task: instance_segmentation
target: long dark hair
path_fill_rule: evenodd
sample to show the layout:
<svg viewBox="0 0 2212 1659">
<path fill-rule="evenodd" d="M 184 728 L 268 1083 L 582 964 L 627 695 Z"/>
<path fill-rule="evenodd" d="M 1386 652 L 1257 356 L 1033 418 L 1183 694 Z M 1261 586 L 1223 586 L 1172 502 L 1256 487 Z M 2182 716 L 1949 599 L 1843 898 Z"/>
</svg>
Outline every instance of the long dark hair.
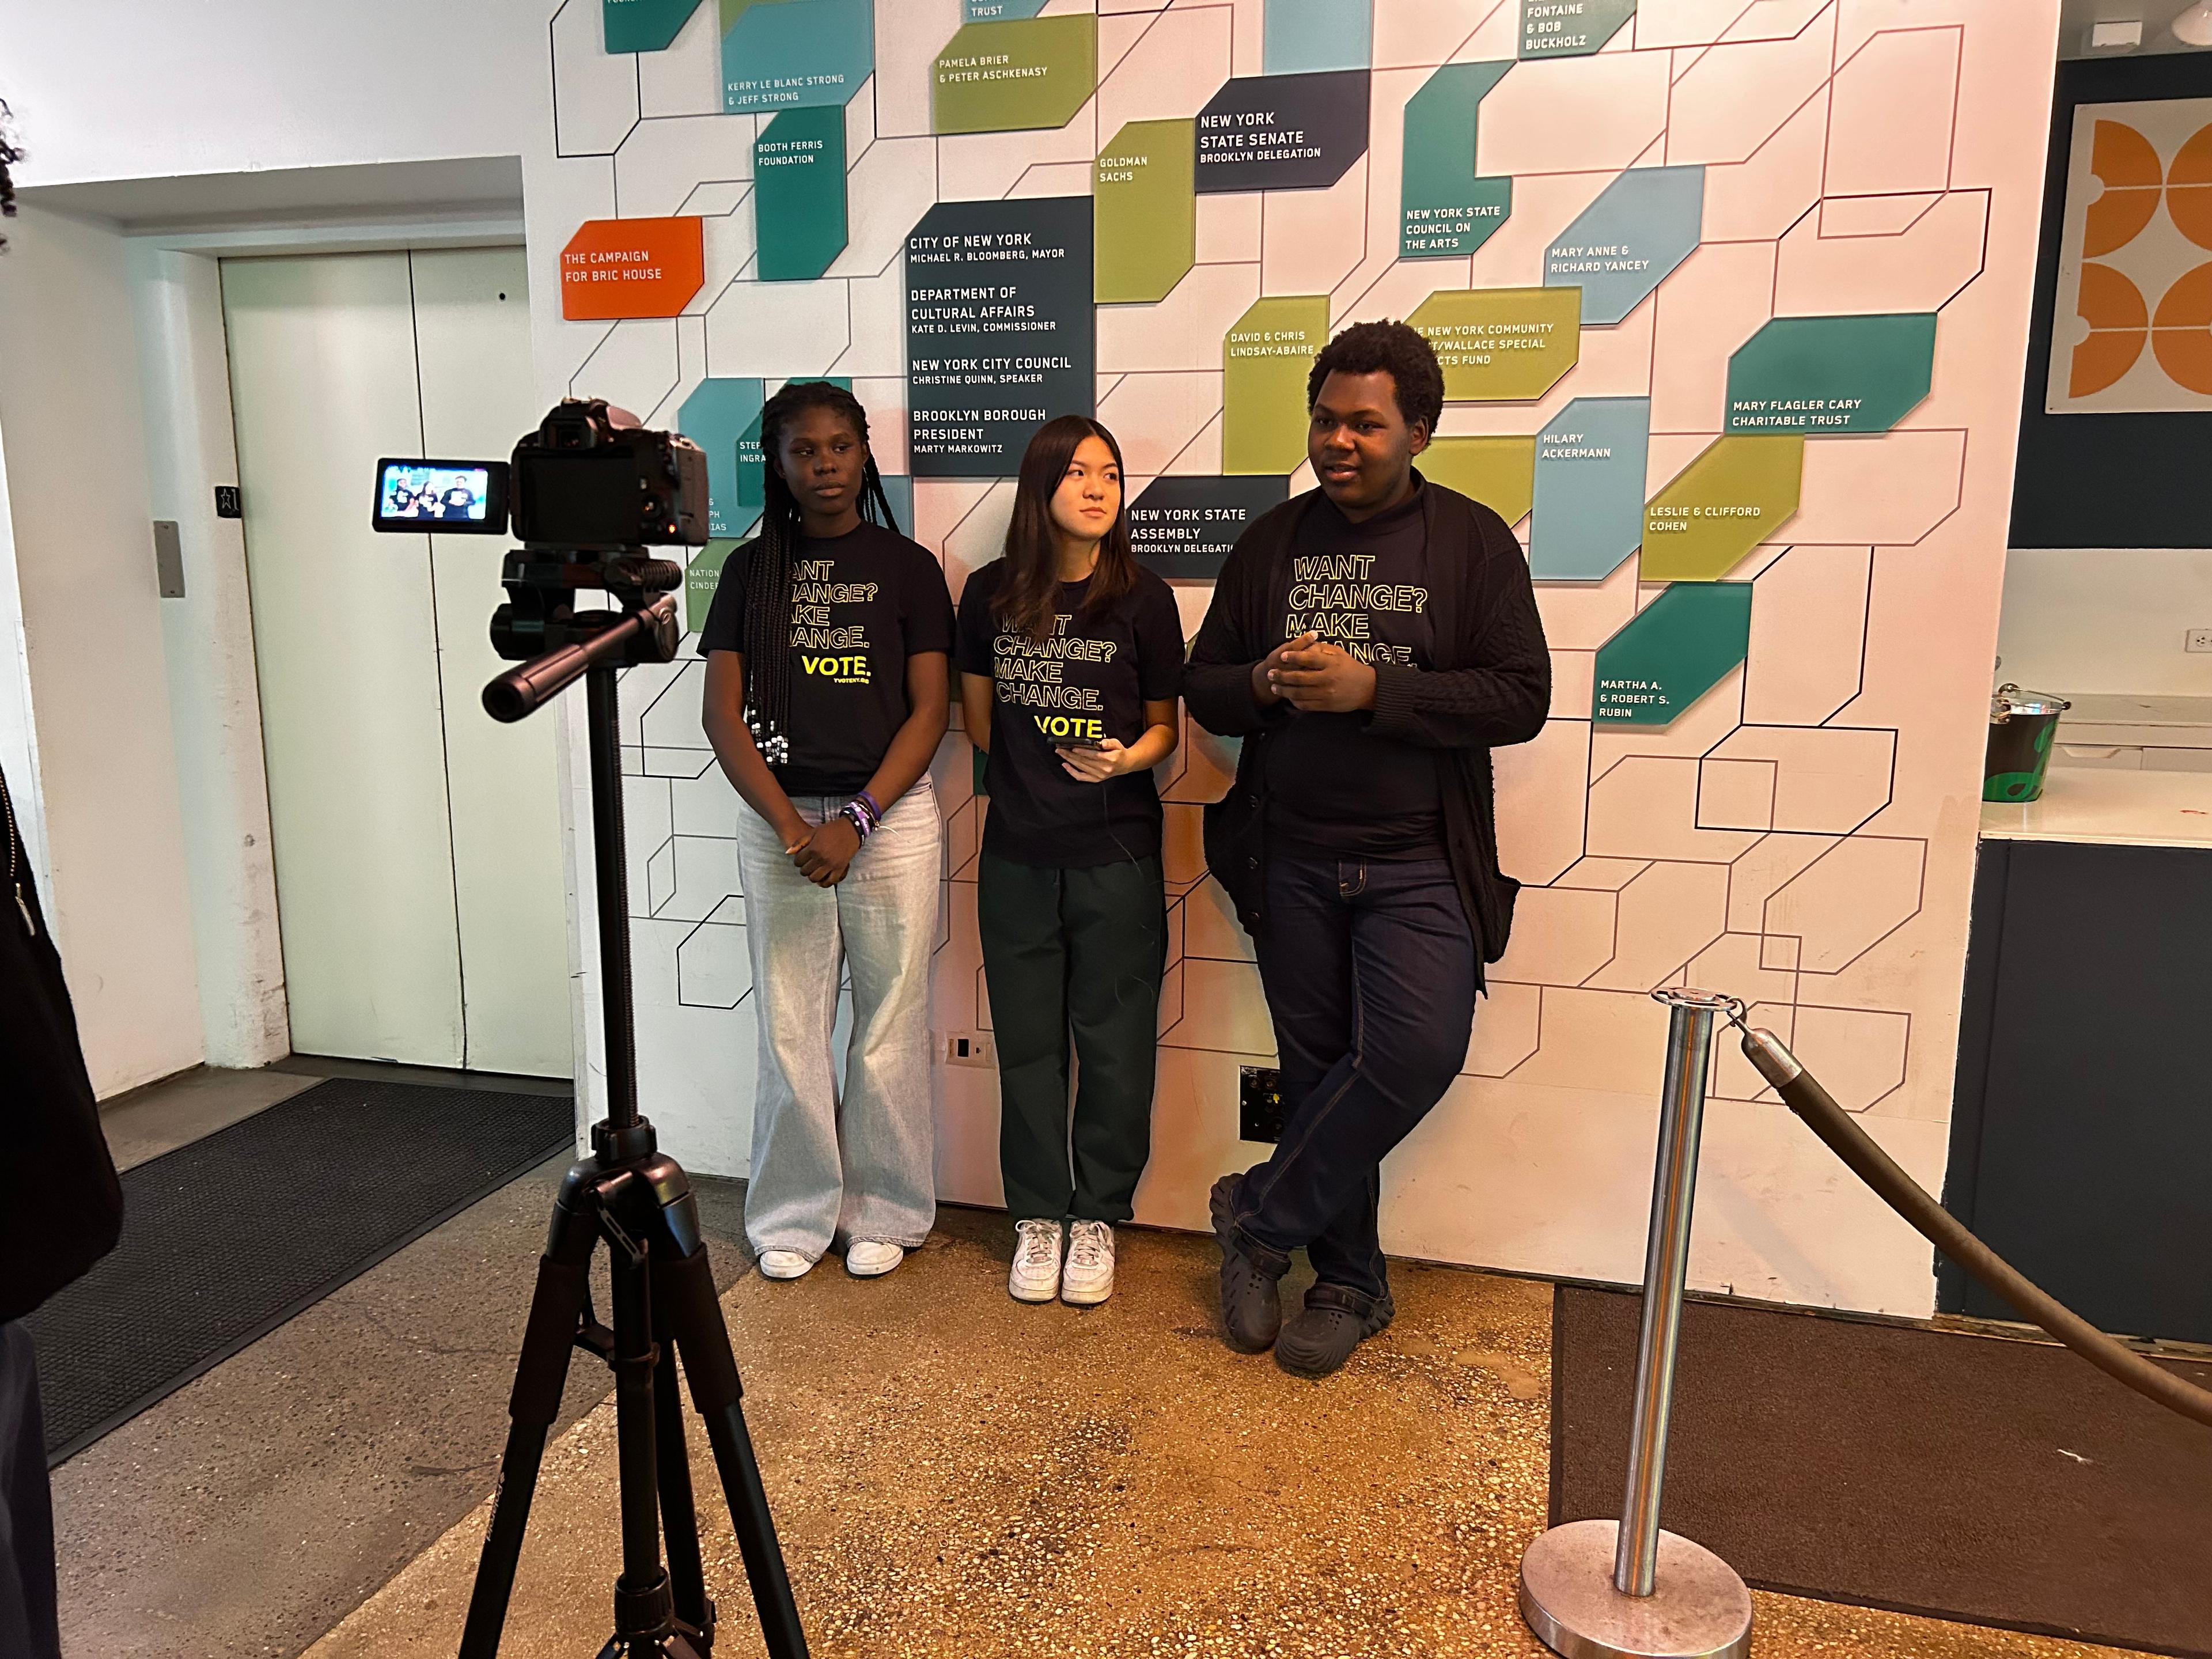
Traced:
<svg viewBox="0 0 2212 1659">
<path fill-rule="evenodd" d="M 792 421 L 809 410 L 825 409 L 848 421 L 864 447 L 870 433 L 864 408 L 850 392 L 831 382 L 789 383 L 768 400 L 763 410 L 760 440 L 765 463 L 765 509 L 746 571 L 744 652 L 746 724 L 763 757 L 772 765 L 787 764 L 792 758 L 789 725 L 791 657 L 792 565 L 803 534 L 798 501 L 780 470 L 781 441 Z M 896 531 L 898 526 L 872 452 L 865 460 L 859 509 L 865 520 Z"/>
<path fill-rule="evenodd" d="M 1091 436 L 1101 440 L 1111 452 L 1117 471 L 1126 473 L 1119 445 L 1109 430 L 1093 418 L 1069 414 L 1047 422 L 1031 437 L 1020 465 L 1015 504 L 1003 548 L 1007 573 L 993 600 L 993 611 L 1001 624 L 1040 641 L 1049 636 L 1056 612 L 1060 582 L 1057 547 L 1049 507 L 1079 446 Z M 1081 610 L 1085 617 L 1095 616 L 1136 586 L 1137 569 L 1129 540 L 1126 494 L 1113 523 L 1098 544 L 1097 561 Z"/>
</svg>

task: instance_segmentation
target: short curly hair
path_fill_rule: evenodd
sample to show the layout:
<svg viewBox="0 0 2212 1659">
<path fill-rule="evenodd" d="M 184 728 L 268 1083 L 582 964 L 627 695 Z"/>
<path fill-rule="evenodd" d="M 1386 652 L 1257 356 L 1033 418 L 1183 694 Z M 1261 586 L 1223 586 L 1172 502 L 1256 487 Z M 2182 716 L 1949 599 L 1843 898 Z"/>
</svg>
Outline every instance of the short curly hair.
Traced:
<svg viewBox="0 0 2212 1659">
<path fill-rule="evenodd" d="M 1432 434 L 1441 416 L 1444 392 L 1442 371 L 1432 346 L 1421 333 L 1403 321 L 1358 322 L 1337 334 L 1316 358 L 1308 380 L 1308 404 L 1310 411 L 1324 382 L 1330 374 L 1363 374 L 1385 371 L 1392 376 L 1398 410 L 1408 423 L 1424 422 Z"/>
</svg>

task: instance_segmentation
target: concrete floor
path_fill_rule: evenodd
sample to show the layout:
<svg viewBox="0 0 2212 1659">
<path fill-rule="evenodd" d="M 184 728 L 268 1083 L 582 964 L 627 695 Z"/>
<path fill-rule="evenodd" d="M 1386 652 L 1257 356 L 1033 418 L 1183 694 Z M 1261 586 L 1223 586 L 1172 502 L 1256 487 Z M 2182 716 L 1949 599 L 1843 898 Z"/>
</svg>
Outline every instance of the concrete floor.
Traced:
<svg viewBox="0 0 2212 1659">
<path fill-rule="evenodd" d="M 1395 1266 L 1399 1322 L 1334 1380 L 1306 1383 L 1224 1348 L 1212 1330 L 1213 1247 L 1200 1237 L 1125 1231 L 1119 1292 L 1099 1310 L 1020 1307 L 1003 1290 L 1008 1249 L 1002 1217 L 947 1210 L 929 1244 L 887 1280 L 854 1282 L 831 1261 L 794 1284 L 742 1278 L 724 1300 L 748 1386 L 748 1409 L 812 1648 L 820 1659 L 1036 1655 L 1266 1656 L 1542 1655 L 1513 1606 L 1518 1553 L 1543 1526 L 1547 1471 L 1548 1286 L 1458 1270 Z M 550 1448 L 503 1653 L 509 1659 L 590 1654 L 607 1634 L 616 1551 L 612 1409 L 599 1406 Z M 2112 1650 L 1761 1594 L 1756 1647 L 1762 1659 L 1833 1654 L 1863 1659 L 2055 1658 Z M 310 1650 L 311 1659 L 426 1659 L 453 1651 L 481 1540 L 482 1509 L 445 1534 Z M 727 1524 L 706 1504 L 708 1571 L 726 1612 L 719 1654 L 760 1652 Z M 713 1479 L 695 1423 L 692 1447 L 702 1494 Z"/>
<path fill-rule="evenodd" d="M 53 1476 L 65 1653 L 112 1659 L 208 1659 L 298 1654 L 489 1494 L 506 1427 L 505 1404 L 538 1252 L 565 1158 L 555 1159 L 450 1221 L 64 1464 Z M 298 1062 L 301 1072 L 194 1073 L 117 1101 L 102 1115 L 119 1163 L 137 1164 L 265 1108 L 341 1068 L 325 1062 Z M 702 1211 L 724 1285 L 744 1270 L 739 1183 L 701 1181 Z M 579 1357 L 571 1370 L 562 1422 L 577 1420 L 609 1392 L 608 1373 Z"/>
</svg>

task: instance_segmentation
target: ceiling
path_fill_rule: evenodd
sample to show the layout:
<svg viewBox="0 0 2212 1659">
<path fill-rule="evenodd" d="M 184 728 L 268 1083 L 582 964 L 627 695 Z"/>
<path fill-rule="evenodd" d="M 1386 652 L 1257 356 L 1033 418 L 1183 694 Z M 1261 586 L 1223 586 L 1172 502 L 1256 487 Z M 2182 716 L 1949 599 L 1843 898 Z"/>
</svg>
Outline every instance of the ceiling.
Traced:
<svg viewBox="0 0 2212 1659">
<path fill-rule="evenodd" d="M 27 180 L 19 185 L 18 195 L 27 204 L 117 222 L 124 229 L 177 231 L 258 223 L 354 220 L 379 215 L 417 219 L 471 213 L 483 217 L 520 216 L 524 196 L 520 158 L 503 156 L 152 178 L 40 186 Z"/>
<path fill-rule="evenodd" d="M 2169 26 L 2174 17 L 2195 3 L 2197 0 L 2063 0 L 2059 54 L 2061 59 L 2135 56 L 2207 50 L 2185 46 L 2172 34 Z M 2131 52 L 2090 52 L 2087 44 L 2091 26 L 2099 21 L 2140 20 L 2142 24 L 2142 45 Z"/>
</svg>

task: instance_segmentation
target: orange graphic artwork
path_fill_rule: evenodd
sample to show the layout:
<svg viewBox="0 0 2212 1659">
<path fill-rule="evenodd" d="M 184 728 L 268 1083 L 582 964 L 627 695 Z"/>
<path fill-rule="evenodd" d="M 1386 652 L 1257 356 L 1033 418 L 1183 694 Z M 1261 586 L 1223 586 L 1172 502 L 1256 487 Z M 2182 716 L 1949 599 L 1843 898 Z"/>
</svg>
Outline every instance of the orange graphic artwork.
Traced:
<svg viewBox="0 0 2212 1659">
<path fill-rule="evenodd" d="M 563 250 L 561 261 L 562 315 L 570 320 L 672 317 L 679 314 L 704 283 L 702 224 L 697 216 L 590 220 L 583 223 Z"/>
<path fill-rule="evenodd" d="M 2092 263 L 2082 266 L 2076 310 L 2091 331 L 2075 348 L 2070 367 L 2069 394 L 2079 398 L 2106 389 L 2119 381 L 2139 359 L 2148 336 L 2149 312 L 2142 295 L 2128 277 L 2107 265 Z"/>
<path fill-rule="evenodd" d="M 2156 149 L 2140 131 L 2122 123 L 2101 119 L 2095 122 L 2090 168 L 2106 188 L 2087 210 L 2081 251 L 2085 257 L 2096 258 L 2125 246 L 2149 224 L 2160 204 L 2164 171 Z"/>
<path fill-rule="evenodd" d="M 2153 321 L 2152 344 L 2158 362 L 2175 383 L 2194 392 L 2212 396 L 2212 262 L 2185 273 L 2175 282 L 2160 301 Z"/>
<path fill-rule="evenodd" d="M 2168 175 L 2166 199 L 2169 214 L 2176 226 L 2194 245 L 2212 249 L 2212 125 L 2208 125 L 2189 139 L 2178 152 Z"/>
</svg>

